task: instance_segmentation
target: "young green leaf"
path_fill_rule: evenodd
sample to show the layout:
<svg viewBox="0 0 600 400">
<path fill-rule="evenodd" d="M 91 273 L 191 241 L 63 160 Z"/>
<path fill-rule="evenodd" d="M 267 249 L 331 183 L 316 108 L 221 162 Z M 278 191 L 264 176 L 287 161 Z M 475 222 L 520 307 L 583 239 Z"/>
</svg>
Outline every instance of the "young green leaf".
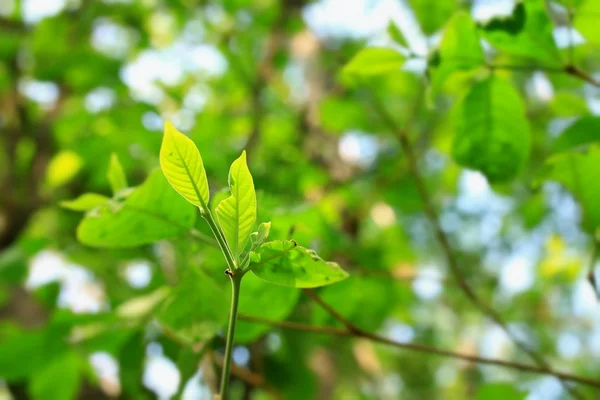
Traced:
<svg viewBox="0 0 600 400">
<path fill-rule="evenodd" d="M 107 197 L 100 194 L 92 193 L 84 193 L 75 199 L 62 201 L 59 203 L 61 207 L 74 211 L 88 211 L 107 203 L 110 199 Z"/>
<path fill-rule="evenodd" d="M 256 218 L 257 211 L 256 209 L 257 205 L 253 179 L 246 162 L 246 155 L 245 150 L 240 157 L 232 163 L 229 173 L 229 184 L 231 192 L 231 196 L 220 202 L 216 209 L 217 216 L 225 237 L 233 254 L 237 258 L 241 254 L 252 231 Z"/>
<path fill-rule="evenodd" d="M 178 193 L 191 203 L 207 212 L 207 207 L 209 200 L 209 193 L 208 182 L 200 153 L 192 140 L 180 132 L 168 121 L 166 120 L 163 140 L 160 152 L 160 163 L 162 171 L 170 184 Z"/>
<path fill-rule="evenodd" d="M 524 106 L 520 95 L 510 83 L 500 78 L 491 77 L 474 85 L 463 100 L 457 106 L 456 115 L 456 134 L 453 144 L 453 157 L 458 164 L 481 171 L 492 183 L 505 182 L 515 177 L 518 173 L 528 157 L 530 145 L 530 135 Z"/>
<path fill-rule="evenodd" d="M 128 186 L 127 179 L 123 168 L 120 162 L 116 153 L 112 153 L 110 158 L 109 167 L 107 175 L 113 194 L 116 194 L 122 190 L 126 189 Z"/>
<path fill-rule="evenodd" d="M 259 246 L 268 238 L 270 231 L 271 226 L 271 222 L 266 222 L 260 224 L 257 231 L 250 234 L 250 238 L 253 249 Z"/>
<path fill-rule="evenodd" d="M 397 51 L 387 48 L 381 48 L 374 47 L 363 49 L 351 59 L 351 60 L 342 70 L 343 73 L 351 76 L 361 76 L 366 77 L 378 75 L 395 71 L 399 71 L 405 60 L 405 57 Z"/>
<path fill-rule="evenodd" d="M 396 44 L 397 44 L 404 47 L 409 47 L 408 43 L 399 27 L 398 27 L 394 21 L 390 20 L 388 24 L 387 31 L 388 34 Z"/>
<path fill-rule="evenodd" d="M 299 246 L 292 239 L 283 241 L 273 241 L 264 243 L 252 254 L 250 267 L 253 273 L 260 278 L 273 283 L 288 287 L 309 288 L 329 285 L 345 279 L 349 276 L 337 263 L 324 261 L 312 250 Z"/>
</svg>

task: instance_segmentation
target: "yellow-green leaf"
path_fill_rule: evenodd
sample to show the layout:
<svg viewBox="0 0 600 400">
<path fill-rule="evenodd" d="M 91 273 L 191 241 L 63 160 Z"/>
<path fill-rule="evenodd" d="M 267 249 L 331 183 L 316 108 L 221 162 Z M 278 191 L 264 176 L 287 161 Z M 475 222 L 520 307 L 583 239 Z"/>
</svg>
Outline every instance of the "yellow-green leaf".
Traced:
<svg viewBox="0 0 600 400">
<path fill-rule="evenodd" d="M 88 211 L 93 209 L 106 203 L 109 199 L 109 198 L 100 194 L 92 193 L 84 193 L 75 199 L 71 200 L 67 200 L 60 202 L 60 206 L 67 209 L 75 211 Z"/>
<path fill-rule="evenodd" d="M 160 162 L 161 168 L 166 178 L 172 187 L 182 196 L 191 203 L 199 207 L 203 210 L 207 210 L 207 206 L 209 199 L 209 193 L 208 182 L 200 153 L 192 140 L 180 132 L 168 121 L 166 121 L 163 141 L 160 152 Z"/>
<path fill-rule="evenodd" d="M 115 194 L 128 187 L 127 179 L 123 168 L 115 152 L 111 155 L 107 177 L 114 195 Z"/>
<path fill-rule="evenodd" d="M 372 47 L 363 49 L 356 55 L 352 59 L 343 69 L 343 73 L 353 76 L 365 76 L 365 77 L 383 74 L 395 71 L 399 71 L 405 60 L 405 57 L 397 51 L 387 48 Z"/>
<path fill-rule="evenodd" d="M 246 160 L 245 150 L 240 157 L 232 163 L 229 174 L 229 184 L 231 192 L 231 196 L 220 202 L 216 209 L 217 216 L 221 227 L 232 252 L 236 258 L 240 255 L 244 248 L 256 221 L 257 207 L 255 190 L 252 176 L 248 168 Z"/>
<path fill-rule="evenodd" d="M 345 279 L 349 276 L 337 263 L 324 261 L 312 250 L 299 246 L 292 240 L 266 242 L 251 254 L 251 264 L 252 272 L 260 278 L 273 283 L 288 287 L 309 288 L 329 285 Z"/>
</svg>

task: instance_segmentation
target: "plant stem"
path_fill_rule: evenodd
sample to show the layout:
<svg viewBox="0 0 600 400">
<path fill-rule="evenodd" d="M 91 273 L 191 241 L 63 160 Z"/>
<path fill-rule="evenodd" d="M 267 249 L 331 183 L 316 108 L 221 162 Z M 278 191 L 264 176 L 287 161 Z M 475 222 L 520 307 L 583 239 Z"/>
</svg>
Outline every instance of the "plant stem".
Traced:
<svg viewBox="0 0 600 400">
<path fill-rule="evenodd" d="M 217 241 L 226 259 L 229 269 L 233 272 L 237 271 L 237 267 L 230 249 L 226 242 L 224 237 L 216 223 L 212 214 L 208 208 L 206 208 L 206 212 L 202 212 L 202 217 L 206 220 L 209 225 L 211 230 Z"/>
<path fill-rule="evenodd" d="M 232 296 L 229 320 L 228 333 L 227 331 L 225 354 L 223 362 L 220 390 L 220 400 L 227 400 L 227 390 L 232 358 L 233 345 L 235 333 L 235 328 L 237 317 L 241 283 L 243 275 L 242 273 L 237 274 L 233 273 L 230 277 L 232 285 Z"/>
</svg>

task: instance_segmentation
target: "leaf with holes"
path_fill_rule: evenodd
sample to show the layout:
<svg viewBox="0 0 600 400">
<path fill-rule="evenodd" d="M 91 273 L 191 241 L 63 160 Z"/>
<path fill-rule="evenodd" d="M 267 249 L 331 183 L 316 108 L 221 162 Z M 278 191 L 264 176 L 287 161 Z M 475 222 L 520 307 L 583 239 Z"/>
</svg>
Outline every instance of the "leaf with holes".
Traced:
<svg viewBox="0 0 600 400">
<path fill-rule="evenodd" d="M 209 201 L 209 194 L 208 181 L 201 156 L 193 141 L 179 131 L 168 121 L 166 121 L 163 141 L 160 152 L 160 162 L 161 168 L 170 185 L 182 196 L 191 203 L 203 210 L 207 210 L 207 206 Z"/>
<path fill-rule="evenodd" d="M 237 258 L 242 253 L 254 226 L 256 220 L 257 206 L 255 190 L 252 176 L 248 168 L 246 160 L 245 150 L 240 157 L 232 163 L 229 173 L 229 183 L 231 196 L 220 202 L 216 209 L 216 213 L 221 227 L 233 254 Z"/>
<path fill-rule="evenodd" d="M 293 240 L 285 240 L 283 241 L 272 241 L 262 244 L 256 251 L 251 254 L 251 264 L 252 272 L 260 278 L 273 283 L 288 287 L 309 288 L 329 285 L 345 279 L 349 276 L 337 263 L 324 261 L 314 251 L 300 246 Z"/>
<path fill-rule="evenodd" d="M 509 181 L 517 175 L 528 157 L 530 146 L 530 136 L 523 103 L 519 94 L 509 82 L 497 77 L 491 77 L 474 85 L 461 102 L 457 105 L 456 114 L 456 135 L 454 139 L 452 152 L 456 162 L 465 167 L 481 171 L 492 183 Z"/>
<path fill-rule="evenodd" d="M 112 200 L 88 212 L 78 227 L 77 232 L 78 240 L 87 245 L 97 247 L 133 247 L 176 236 L 186 232 L 194 225 L 197 211 L 169 187 L 168 183 L 159 170 L 155 170 L 142 185 L 133 190 L 127 199 L 121 202 Z"/>
</svg>

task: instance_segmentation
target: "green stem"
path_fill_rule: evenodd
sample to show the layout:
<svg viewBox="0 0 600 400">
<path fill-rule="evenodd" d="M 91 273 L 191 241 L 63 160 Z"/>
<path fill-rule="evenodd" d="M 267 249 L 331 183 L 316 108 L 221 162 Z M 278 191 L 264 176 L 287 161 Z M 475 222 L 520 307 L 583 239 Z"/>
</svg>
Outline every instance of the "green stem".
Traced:
<svg viewBox="0 0 600 400">
<path fill-rule="evenodd" d="M 228 329 L 226 341 L 225 355 L 224 357 L 220 389 L 220 400 L 226 400 L 227 396 L 227 389 L 229 378 L 231 364 L 236 321 L 237 319 L 238 307 L 240 292 L 241 282 L 243 275 L 243 273 L 230 275 L 232 286 L 232 297 Z"/>
<path fill-rule="evenodd" d="M 206 207 L 206 212 L 202 212 L 202 217 L 206 220 L 209 225 L 211 230 L 217 241 L 226 259 L 229 269 L 233 272 L 237 271 L 237 267 L 230 249 L 226 242 L 225 238 L 217 225 L 211 212 Z"/>
</svg>

